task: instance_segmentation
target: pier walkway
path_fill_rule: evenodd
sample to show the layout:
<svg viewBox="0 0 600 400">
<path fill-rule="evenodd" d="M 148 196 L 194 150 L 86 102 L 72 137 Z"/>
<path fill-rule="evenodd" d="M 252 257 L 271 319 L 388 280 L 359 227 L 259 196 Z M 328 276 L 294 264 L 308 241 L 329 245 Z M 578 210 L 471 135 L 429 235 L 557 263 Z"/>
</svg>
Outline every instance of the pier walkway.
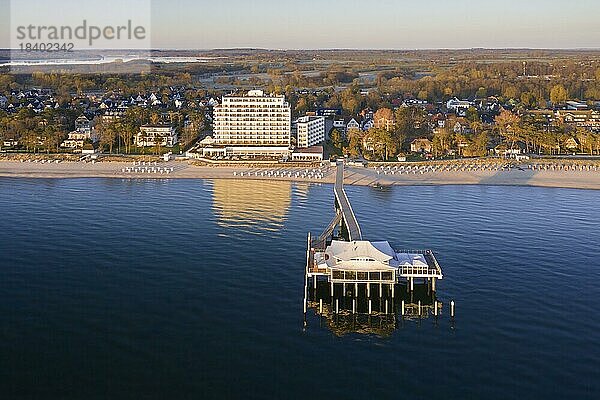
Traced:
<svg viewBox="0 0 600 400">
<path fill-rule="evenodd" d="M 333 236 L 335 229 L 339 226 L 339 233 L 342 238 L 347 241 L 362 241 L 362 235 L 361 230 L 349 200 L 344 189 L 344 166 L 343 161 L 337 161 L 336 179 L 334 189 L 336 214 L 327 227 L 319 237 L 312 241 L 312 248 L 317 249 L 324 250 L 327 244 L 327 240 Z"/>
<path fill-rule="evenodd" d="M 336 181 L 334 190 L 336 201 L 336 208 L 340 210 L 342 217 L 342 221 L 347 231 L 347 241 L 362 241 L 362 234 L 356 217 L 344 189 L 344 165 L 343 161 L 337 161 L 337 168 Z"/>
<path fill-rule="evenodd" d="M 323 299 L 309 298 L 309 281 L 312 281 L 313 295 L 318 293 L 319 281 L 330 287 L 328 299 L 335 308 L 337 313 L 339 300 L 349 297 L 353 299 L 352 314 L 358 312 L 358 298 L 366 298 L 368 314 L 372 313 L 372 294 L 384 301 L 386 314 L 393 309 L 397 298 L 395 289 L 398 284 L 405 281 L 407 293 L 413 294 L 416 281 L 427 287 L 428 292 L 436 293 L 436 281 L 443 278 L 442 270 L 432 250 L 407 250 L 397 251 L 386 241 L 367 241 L 363 239 L 361 230 L 344 188 L 344 161 L 338 161 L 334 191 L 336 213 L 324 232 L 314 241 L 308 233 L 304 296 L 304 313 L 306 313 L 309 300 L 322 302 Z"/>
</svg>

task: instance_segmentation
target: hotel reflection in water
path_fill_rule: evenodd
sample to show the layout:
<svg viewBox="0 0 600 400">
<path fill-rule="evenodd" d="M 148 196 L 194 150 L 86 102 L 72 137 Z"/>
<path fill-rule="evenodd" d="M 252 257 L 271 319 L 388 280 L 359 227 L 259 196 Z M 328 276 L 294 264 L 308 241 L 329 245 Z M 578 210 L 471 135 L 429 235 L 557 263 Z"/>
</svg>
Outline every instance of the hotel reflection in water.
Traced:
<svg viewBox="0 0 600 400">
<path fill-rule="evenodd" d="M 263 180 L 241 180 L 219 179 L 213 181 L 213 206 L 218 223 L 221 227 L 247 230 L 252 231 L 276 231 L 282 228 L 291 205 L 292 191 L 292 182 L 275 182 Z"/>
</svg>

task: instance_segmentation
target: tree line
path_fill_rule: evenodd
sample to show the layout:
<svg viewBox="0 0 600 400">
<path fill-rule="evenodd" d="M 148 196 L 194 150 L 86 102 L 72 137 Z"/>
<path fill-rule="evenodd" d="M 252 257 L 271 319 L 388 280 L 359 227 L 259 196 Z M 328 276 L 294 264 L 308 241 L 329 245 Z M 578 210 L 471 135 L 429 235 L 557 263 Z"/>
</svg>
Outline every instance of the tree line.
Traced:
<svg viewBox="0 0 600 400">
<path fill-rule="evenodd" d="M 527 153 L 554 155 L 569 154 L 574 152 L 592 155 L 600 155 L 600 134 L 585 128 L 559 121 L 552 129 L 542 127 L 531 122 L 526 115 L 520 115 L 508 110 L 503 110 L 495 119 L 495 125 L 484 124 L 475 118 L 467 121 L 466 129 L 455 130 L 448 120 L 444 127 L 435 126 L 420 107 L 402 107 L 394 112 L 390 109 L 379 109 L 374 116 L 375 121 L 388 121 L 387 126 L 379 125 L 365 131 L 358 129 L 351 129 L 345 134 L 334 128 L 330 133 L 330 144 L 334 153 L 347 155 L 354 158 L 363 157 L 368 159 L 388 161 L 411 152 L 410 144 L 414 139 L 425 138 L 431 140 L 431 154 L 435 157 L 444 157 L 451 155 L 462 157 L 479 157 L 488 155 L 491 149 L 504 143 L 504 151 L 520 149 Z"/>
<path fill-rule="evenodd" d="M 188 109 L 188 110 L 164 112 L 140 107 L 129 107 L 122 116 L 114 119 L 104 118 L 98 116 L 92 120 L 93 129 L 98 137 L 100 146 L 111 153 L 115 151 L 128 154 L 139 151 L 134 145 L 134 136 L 140 131 L 140 127 L 147 124 L 167 123 L 175 127 L 179 135 L 181 148 L 185 148 L 195 142 L 205 127 L 206 122 L 203 110 Z M 0 141 L 18 141 L 20 148 L 30 152 L 59 152 L 61 143 L 68 137 L 68 133 L 73 130 L 76 118 L 81 114 L 81 110 L 69 109 L 48 109 L 38 114 L 25 108 L 14 114 L 0 113 Z M 161 153 L 160 144 L 157 144 L 156 153 Z"/>
</svg>

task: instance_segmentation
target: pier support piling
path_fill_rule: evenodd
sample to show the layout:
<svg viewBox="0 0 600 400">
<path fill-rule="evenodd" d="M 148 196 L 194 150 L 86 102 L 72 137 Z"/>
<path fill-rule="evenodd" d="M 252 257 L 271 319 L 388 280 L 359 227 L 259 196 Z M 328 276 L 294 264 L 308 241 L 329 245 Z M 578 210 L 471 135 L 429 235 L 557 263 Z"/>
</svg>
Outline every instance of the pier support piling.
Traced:
<svg viewBox="0 0 600 400">
<path fill-rule="evenodd" d="M 308 286 L 308 274 L 310 261 L 311 241 L 311 236 L 310 231 L 307 236 L 307 252 L 306 261 L 305 276 L 304 289 L 303 310 L 306 318 L 307 308 Z"/>
<path fill-rule="evenodd" d="M 418 302 L 418 315 L 420 320 L 423 315 L 430 317 L 430 307 L 437 317 L 441 312 L 442 303 L 437 303 L 435 294 L 437 278 L 442 279 L 442 271 L 431 250 L 417 250 L 413 252 L 424 257 L 427 265 L 402 268 L 379 268 L 369 263 L 369 246 L 377 248 L 376 244 L 363 240 L 361 232 L 343 187 L 344 169 L 343 161 L 337 163 L 336 183 L 334 187 L 336 215 L 318 240 L 313 242 L 309 232 L 308 236 L 306 268 L 305 272 L 304 305 L 305 321 L 308 305 L 315 309 L 317 298 L 320 316 L 335 314 L 335 322 L 339 317 L 341 300 L 341 315 L 349 314 L 351 300 L 354 323 L 363 322 L 361 316 L 368 312 L 370 324 L 373 314 L 379 321 L 379 325 L 393 315 L 394 325 L 398 319 L 395 298 L 395 285 L 398 284 L 401 291 L 405 289 L 401 286 L 406 284 L 406 295 L 400 295 L 401 305 L 401 313 L 403 320 L 417 316 L 414 309 L 420 294 L 426 294 L 423 286 L 427 285 L 427 303 L 423 304 L 423 299 Z M 345 252 L 346 246 L 358 254 L 351 259 L 359 262 L 350 267 L 346 265 L 335 255 L 330 259 L 330 253 Z M 364 249 L 360 246 L 353 246 L 353 242 L 367 243 Z M 361 293 L 360 286 L 364 282 L 366 297 Z M 345 242 L 337 246 L 329 240 Z M 454 301 L 452 301 L 451 314 L 454 318 Z M 371 290 L 378 290 L 378 295 L 372 295 Z M 335 287 L 336 282 L 340 287 L 336 294 Z M 329 296 L 324 292 L 329 285 Z M 365 304 L 367 309 L 357 310 Z M 415 293 L 415 279 L 417 279 L 417 290 Z M 373 299 L 377 303 L 373 311 Z M 323 309 L 323 301 L 327 307 L 327 311 Z M 322 323 L 326 318 L 319 318 Z M 436 302 L 432 307 L 430 301 Z"/>
<path fill-rule="evenodd" d="M 455 303 L 453 299 L 450 303 L 450 312 L 451 318 L 454 318 L 455 316 Z"/>
</svg>

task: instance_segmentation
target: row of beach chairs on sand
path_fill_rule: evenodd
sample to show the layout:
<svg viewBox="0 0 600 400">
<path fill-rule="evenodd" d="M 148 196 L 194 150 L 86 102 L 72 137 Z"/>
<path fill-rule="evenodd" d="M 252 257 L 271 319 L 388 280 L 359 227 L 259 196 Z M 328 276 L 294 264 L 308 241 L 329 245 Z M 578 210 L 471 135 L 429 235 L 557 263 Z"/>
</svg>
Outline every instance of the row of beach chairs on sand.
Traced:
<svg viewBox="0 0 600 400">
<path fill-rule="evenodd" d="M 584 164 L 550 164 L 544 163 L 542 164 L 528 164 L 527 168 L 534 171 L 600 171 L 600 167 L 598 165 Z"/>
<path fill-rule="evenodd" d="M 277 169 L 273 170 L 260 170 L 240 171 L 242 172 L 234 171 L 233 176 L 237 177 L 260 178 L 292 178 L 299 179 L 297 178 L 316 180 L 324 179 L 327 171 L 320 169 Z"/>
<path fill-rule="evenodd" d="M 27 159 L 21 159 L 20 162 L 23 163 L 35 163 L 44 164 L 59 163 L 62 161 L 57 159 L 57 160 L 33 159 L 35 160 Z"/>
<path fill-rule="evenodd" d="M 136 167 L 130 167 L 122 168 L 121 173 L 135 174 L 170 174 L 174 172 L 174 167 L 166 167 L 142 166 Z"/>
<path fill-rule="evenodd" d="M 154 166 L 154 167 L 158 166 L 158 162 L 154 161 L 154 162 L 147 161 L 149 162 L 141 161 L 137 161 L 133 162 L 133 164 L 134 167 L 147 166 Z"/>
<path fill-rule="evenodd" d="M 600 171 L 600 166 L 589 164 L 556 164 L 552 163 L 530 164 L 526 165 L 518 164 L 500 164 L 496 163 L 480 164 L 472 163 L 470 164 L 451 164 L 429 165 L 384 166 L 377 167 L 373 168 L 378 175 L 428 174 L 446 172 L 474 172 L 491 171 L 493 172 L 518 170 L 523 171 L 527 170 L 536 171 Z"/>
<path fill-rule="evenodd" d="M 446 165 L 415 165 L 401 166 L 375 167 L 375 170 L 378 175 L 384 175 L 421 174 L 447 172 L 465 172 L 509 170 L 515 168 L 514 166 L 508 164 L 504 165 L 496 164 L 450 164 Z"/>
</svg>

